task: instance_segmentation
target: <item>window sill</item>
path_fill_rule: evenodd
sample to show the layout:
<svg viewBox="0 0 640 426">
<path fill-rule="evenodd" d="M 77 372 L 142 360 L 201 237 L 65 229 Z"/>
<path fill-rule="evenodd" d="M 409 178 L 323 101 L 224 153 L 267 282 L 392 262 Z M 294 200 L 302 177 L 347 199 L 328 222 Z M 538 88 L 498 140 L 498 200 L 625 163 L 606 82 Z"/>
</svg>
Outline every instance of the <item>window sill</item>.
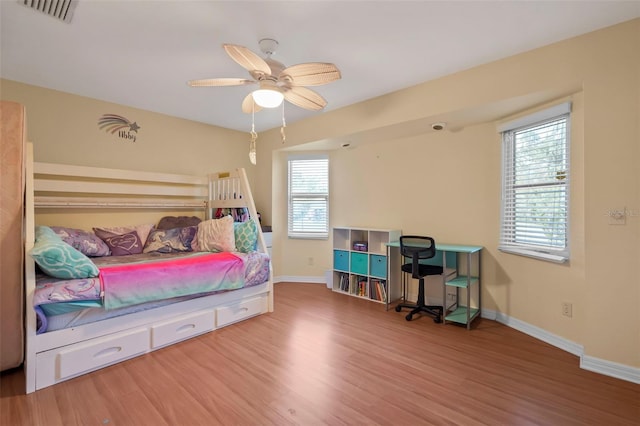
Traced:
<svg viewBox="0 0 640 426">
<path fill-rule="evenodd" d="M 560 264 L 568 262 L 569 257 L 565 255 L 555 254 L 528 249 L 511 247 L 499 247 L 498 249 L 503 252 L 518 255 L 532 258 L 536 259 Z"/>
<path fill-rule="evenodd" d="M 328 239 L 328 235 L 323 235 L 303 234 L 291 234 L 287 236 L 289 237 L 287 238 L 294 239 L 299 239 L 318 240 L 326 240 Z"/>
</svg>

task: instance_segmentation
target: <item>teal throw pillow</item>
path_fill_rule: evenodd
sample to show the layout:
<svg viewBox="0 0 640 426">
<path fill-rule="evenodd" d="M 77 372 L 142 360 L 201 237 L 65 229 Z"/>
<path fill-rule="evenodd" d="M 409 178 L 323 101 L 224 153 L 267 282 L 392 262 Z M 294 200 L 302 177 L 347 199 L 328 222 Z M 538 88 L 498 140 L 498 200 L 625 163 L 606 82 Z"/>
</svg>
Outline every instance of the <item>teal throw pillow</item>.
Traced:
<svg viewBox="0 0 640 426">
<path fill-rule="evenodd" d="M 86 256 L 62 240 L 50 227 L 42 226 L 37 226 L 35 230 L 35 243 L 29 254 L 43 271 L 48 275 L 56 278 L 67 279 L 97 277 L 99 273 L 97 266 Z"/>
<path fill-rule="evenodd" d="M 254 220 L 249 220 L 245 222 L 238 222 L 234 223 L 234 231 L 236 247 L 237 251 L 247 253 L 255 250 L 257 246 L 257 241 L 258 231 Z"/>
</svg>

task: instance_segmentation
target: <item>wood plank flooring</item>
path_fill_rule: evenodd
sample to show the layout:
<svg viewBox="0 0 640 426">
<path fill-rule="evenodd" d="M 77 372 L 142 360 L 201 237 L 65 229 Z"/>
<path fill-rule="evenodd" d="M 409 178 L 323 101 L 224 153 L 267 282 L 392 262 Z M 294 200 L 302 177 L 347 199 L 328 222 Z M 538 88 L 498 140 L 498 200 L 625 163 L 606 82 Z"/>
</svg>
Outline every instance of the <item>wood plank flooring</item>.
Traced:
<svg viewBox="0 0 640 426">
<path fill-rule="evenodd" d="M 580 369 L 578 358 L 498 323 L 481 318 L 470 332 L 460 326 L 436 324 L 427 316 L 407 323 L 404 312 L 386 311 L 382 305 L 334 293 L 321 284 L 280 283 L 275 285 L 275 311 L 24 396 L 23 371 L 18 370 L 1 374 L 0 425 L 28 425 L 404 425 L 640 425 L 640 386 Z"/>
</svg>

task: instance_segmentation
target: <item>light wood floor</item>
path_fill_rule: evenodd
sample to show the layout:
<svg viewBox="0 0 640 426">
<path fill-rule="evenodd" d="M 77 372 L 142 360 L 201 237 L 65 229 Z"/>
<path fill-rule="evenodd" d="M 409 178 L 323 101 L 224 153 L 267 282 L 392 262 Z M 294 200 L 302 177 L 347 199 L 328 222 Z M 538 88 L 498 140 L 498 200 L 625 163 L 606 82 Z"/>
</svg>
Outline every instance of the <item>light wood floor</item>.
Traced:
<svg viewBox="0 0 640 426">
<path fill-rule="evenodd" d="M 394 425 L 443 424 L 470 425 L 640 425 L 640 386 L 579 369 L 579 358 L 495 322 L 481 319 L 471 331 L 454 325 L 436 324 L 427 316 L 407 323 L 402 312 L 385 311 L 382 305 L 333 293 L 323 285 L 279 283 L 275 287 L 275 313 L 260 316 L 25 396 L 21 369 L 6 373 L 1 376 L 0 425 L 320 425 L 371 424 Z"/>
</svg>

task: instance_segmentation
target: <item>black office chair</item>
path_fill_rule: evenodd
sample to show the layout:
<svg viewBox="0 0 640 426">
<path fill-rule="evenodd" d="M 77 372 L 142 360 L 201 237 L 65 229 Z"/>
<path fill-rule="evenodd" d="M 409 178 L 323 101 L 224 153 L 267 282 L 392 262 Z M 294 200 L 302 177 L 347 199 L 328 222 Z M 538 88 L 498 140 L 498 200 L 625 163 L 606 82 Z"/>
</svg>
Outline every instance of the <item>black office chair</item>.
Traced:
<svg viewBox="0 0 640 426">
<path fill-rule="evenodd" d="M 400 236 L 400 251 L 403 258 L 403 264 L 401 268 L 403 272 L 411 274 L 412 278 L 419 280 L 418 297 L 416 305 L 403 303 L 399 304 L 395 307 L 396 312 L 400 312 L 404 308 L 408 308 L 413 310 L 406 316 L 406 321 L 411 321 L 414 315 L 422 312 L 426 312 L 430 315 L 434 316 L 434 322 L 441 323 L 442 319 L 443 310 L 442 306 L 426 305 L 425 300 L 424 277 L 431 275 L 441 275 L 443 272 L 443 266 L 430 265 L 419 262 L 421 261 L 435 257 L 436 251 L 435 242 L 433 238 L 424 236 Z M 410 258 L 412 263 L 404 263 L 404 258 Z"/>
</svg>

